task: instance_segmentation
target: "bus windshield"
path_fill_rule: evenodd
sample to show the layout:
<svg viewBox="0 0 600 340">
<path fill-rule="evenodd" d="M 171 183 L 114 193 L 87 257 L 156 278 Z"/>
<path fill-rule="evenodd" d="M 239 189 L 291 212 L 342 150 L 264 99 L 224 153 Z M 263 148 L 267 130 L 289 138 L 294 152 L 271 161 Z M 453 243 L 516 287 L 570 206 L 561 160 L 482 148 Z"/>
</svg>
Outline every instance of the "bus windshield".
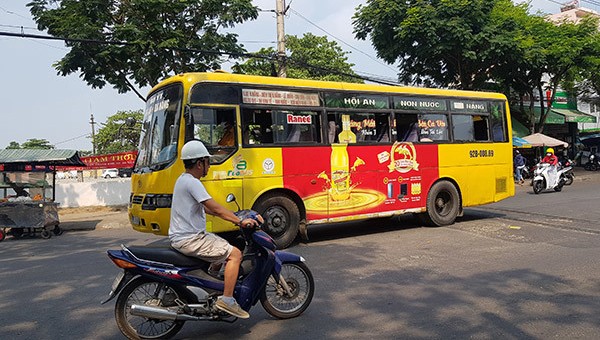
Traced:
<svg viewBox="0 0 600 340">
<path fill-rule="evenodd" d="M 172 85 L 154 93 L 147 100 L 146 106 L 140 139 L 139 152 L 135 167 L 136 170 L 147 168 L 154 170 L 163 168 L 174 160 L 176 156 L 182 96 L 183 91 L 181 85 Z"/>
</svg>

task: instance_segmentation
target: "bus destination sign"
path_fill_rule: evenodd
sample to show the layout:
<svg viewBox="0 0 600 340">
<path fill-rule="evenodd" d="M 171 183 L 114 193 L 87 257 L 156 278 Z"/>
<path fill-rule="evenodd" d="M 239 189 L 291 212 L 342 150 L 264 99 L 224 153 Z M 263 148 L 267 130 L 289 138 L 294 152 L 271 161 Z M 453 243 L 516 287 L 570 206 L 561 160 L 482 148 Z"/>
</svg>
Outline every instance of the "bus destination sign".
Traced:
<svg viewBox="0 0 600 340">
<path fill-rule="evenodd" d="M 284 91 L 280 91 L 257 89 L 242 89 L 242 99 L 243 103 L 248 104 L 284 105 L 289 106 L 320 106 L 319 95 L 316 93 L 308 93 Z"/>
<path fill-rule="evenodd" d="M 394 108 L 399 109 L 405 110 L 424 111 L 445 111 L 447 107 L 446 104 L 446 100 L 442 99 L 423 98 L 411 97 L 394 97 Z"/>
</svg>

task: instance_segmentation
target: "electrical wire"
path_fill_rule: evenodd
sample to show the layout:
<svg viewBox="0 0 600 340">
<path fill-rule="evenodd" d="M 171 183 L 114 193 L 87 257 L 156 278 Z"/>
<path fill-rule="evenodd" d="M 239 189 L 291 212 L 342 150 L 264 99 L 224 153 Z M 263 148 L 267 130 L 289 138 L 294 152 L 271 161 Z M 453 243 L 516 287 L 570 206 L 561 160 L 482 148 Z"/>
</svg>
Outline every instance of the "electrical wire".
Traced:
<svg viewBox="0 0 600 340">
<path fill-rule="evenodd" d="M 91 135 L 88 133 L 75 137 L 56 143 L 53 144 L 56 145 L 57 145 L 69 142 L 74 140 L 79 139 L 83 137 L 88 137 Z"/>
<path fill-rule="evenodd" d="M 38 39 L 71 42 L 94 44 L 109 45 L 134 46 L 140 45 L 138 43 L 134 43 L 123 41 L 90 39 L 70 38 L 57 37 L 51 36 L 21 33 L 1 32 L 0 30 L 0 36 L 18 37 L 23 38 Z M 161 49 L 182 52 L 218 55 L 226 55 L 233 57 L 256 58 L 274 61 L 278 59 L 276 55 L 264 55 L 255 53 L 241 52 L 234 52 L 211 50 L 203 50 L 187 48 L 164 47 Z M 313 69 L 329 73 L 352 77 L 366 81 L 388 85 L 399 85 L 397 82 L 383 81 L 379 79 L 364 77 L 357 74 L 350 74 L 309 64 L 304 62 L 298 61 L 292 58 L 286 57 L 286 62 L 294 62 Z"/>
<path fill-rule="evenodd" d="M 366 56 L 372 60 L 386 67 L 395 72 L 397 72 L 397 70 L 382 62 L 376 58 L 355 47 L 341 39 L 328 32 L 328 31 L 311 21 L 295 10 L 291 8 L 289 8 L 290 12 L 294 13 L 296 15 L 309 23 L 315 27 L 322 31 L 329 36 L 349 47 L 354 50 Z"/>
</svg>

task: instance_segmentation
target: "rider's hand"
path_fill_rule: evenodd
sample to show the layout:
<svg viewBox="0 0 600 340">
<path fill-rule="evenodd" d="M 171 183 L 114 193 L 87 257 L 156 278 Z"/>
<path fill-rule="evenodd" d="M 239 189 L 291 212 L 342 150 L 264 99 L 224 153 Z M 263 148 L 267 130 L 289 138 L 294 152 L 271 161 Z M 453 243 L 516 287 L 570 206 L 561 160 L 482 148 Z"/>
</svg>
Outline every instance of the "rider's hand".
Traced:
<svg viewBox="0 0 600 340">
<path fill-rule="evenodd" d="M 248 218 L 244 219 L 240 222 L 240 226 L 243 228 L 256 227 L 265 222 L 261 215 L 257 215 L 257 219 L 260 221 L 256 221 L 256 220 L 252 218 Z"/>
</svg>

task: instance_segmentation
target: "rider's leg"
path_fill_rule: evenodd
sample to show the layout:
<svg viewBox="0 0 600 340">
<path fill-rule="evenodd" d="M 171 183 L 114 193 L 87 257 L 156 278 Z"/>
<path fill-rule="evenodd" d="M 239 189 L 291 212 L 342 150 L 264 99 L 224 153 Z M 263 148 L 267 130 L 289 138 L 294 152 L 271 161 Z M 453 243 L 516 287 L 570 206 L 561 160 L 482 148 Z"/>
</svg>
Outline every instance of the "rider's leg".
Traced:
<svg viewBox="0 0 600 340">
<path fill-rule="evenodd" d="M 225 264 L 224 281 L 224 287 L 223 296 L 228 297 L 232 297 L 235 286 L 237 279 L 242 258 L 241 252 L 238 248 L 234 247 Z"/>
</svg>

